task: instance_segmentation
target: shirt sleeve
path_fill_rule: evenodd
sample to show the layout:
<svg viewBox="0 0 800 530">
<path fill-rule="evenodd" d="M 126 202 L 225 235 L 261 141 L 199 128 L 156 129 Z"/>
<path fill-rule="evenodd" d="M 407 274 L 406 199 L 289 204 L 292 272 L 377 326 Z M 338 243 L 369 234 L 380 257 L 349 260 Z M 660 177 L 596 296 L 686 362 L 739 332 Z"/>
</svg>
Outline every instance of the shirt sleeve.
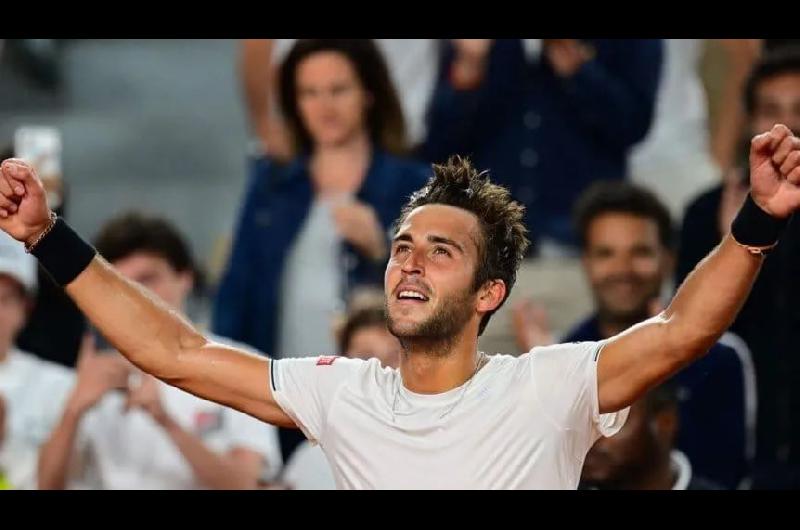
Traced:
<svg viewBox="0 0 800 530">
<path fill-rule="evenodd" d="M 364 360 L 339 357 L 320 356 L 313 357 L 270 360 L 270 384 L 273 396 L 280 407 L 296 424 L 312 443 L 318 443 L 324 435 L 328 413 L 337 393 L 352 375 L 364 366 Z"/>
<path fill-rule="evenodd" d="M 571 433 L 576 455 L 582 459 L 595 442 L 602 436 L 612 436 L 619 431 L 627 419 L 629 407 L 616 412 L 600 414 L 599 407 L 597 373 L 597 363 L 605 341 L 572 343 L 535 348 L 526 354 L 531 372 L 537 403 L 560 429 Z"/>
</svg>

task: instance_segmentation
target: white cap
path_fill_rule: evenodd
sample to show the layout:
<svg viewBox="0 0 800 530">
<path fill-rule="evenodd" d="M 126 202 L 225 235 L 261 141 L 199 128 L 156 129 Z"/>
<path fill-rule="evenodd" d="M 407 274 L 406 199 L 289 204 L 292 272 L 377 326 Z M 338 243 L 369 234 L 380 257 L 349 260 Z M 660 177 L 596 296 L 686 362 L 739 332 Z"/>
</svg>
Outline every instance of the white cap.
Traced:
<svg viewBox="0 0 800 530">
<path fill-rule="evenodd" d="M 37 266 L 35 258 L 29 254 L 25 252 L 24 244 L 15 240 L 5 233 L 0 231 L 0 275 L 7 275 L 13 278 L 22 284 L 30 296 L 35 293 L 37 285 Z"/>
</svg>

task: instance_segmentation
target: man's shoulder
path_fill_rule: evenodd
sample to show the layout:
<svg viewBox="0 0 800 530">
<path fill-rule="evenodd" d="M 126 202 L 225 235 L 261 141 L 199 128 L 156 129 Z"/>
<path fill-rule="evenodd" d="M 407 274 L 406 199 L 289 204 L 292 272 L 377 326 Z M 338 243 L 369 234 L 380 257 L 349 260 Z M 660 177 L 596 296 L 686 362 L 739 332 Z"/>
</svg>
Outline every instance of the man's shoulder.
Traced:
<svg viewBox="0 0 800 530">
<path fill-rule="evenodd" d="M 389 368 L 383 368 L 377 358 L 365 360 L 337 355 L 310 355 L 312 356 L 294 357 L 272 360 L 273 388 L 281 389 L 281 381 L 288 376 L 294 379 L 306 379 L 328 384 L 339 384 L 350 380 L 365 379 L 382 380 L 395 371 Z"/>
<path fill-rule="evenodd" d="M 578 339 L 576 340 L 565 340 L 561 342 L 549 345 L 537 346 L 532 349 L 521 357 L 528 356 L 557 356 L 569 353 L 583 355 L 591 353 L 596 355 L 602 347 L 607 341 Z"/>
<path fill-rule="evenodd" d="M 348 383 L 355 385 L 366 391 L 374 391 L 378 389 L 390 386 L 394 383 L 395 379 L 399 377 L 399 370 L 392 368 L 383 366 L 378 358 L 362 359 L 353 359 L 345 357 L 336 357 L 345 362 L 346 367 L 343 376 Z"/>
<path fill-rule="evenodd" d="M 516 370 L 523 366 L 530 366 L 535 373 L 544 370 L 549 373 L 553 370 L 572 371 L 580 365 L 584 365 L 590 360 L 597 360 L 603 345 L 604 341 L 571 341 L 542 346 L 536 346 L 529 351 L 517 357 L 508 355 L 498 356 L 498 369 L 502 366 L 513 366 Z"/>
</svg>

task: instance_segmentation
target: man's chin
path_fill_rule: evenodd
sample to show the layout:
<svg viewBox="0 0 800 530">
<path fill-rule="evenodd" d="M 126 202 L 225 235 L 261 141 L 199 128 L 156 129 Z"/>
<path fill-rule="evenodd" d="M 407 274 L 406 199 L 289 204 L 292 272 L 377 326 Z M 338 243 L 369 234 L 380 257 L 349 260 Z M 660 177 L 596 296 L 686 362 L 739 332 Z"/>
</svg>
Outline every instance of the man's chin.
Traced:
<svg viewBox="0 0 800 530">
<path fill-rule="evenodd" d="M 388 328 L 391 334 L 398 338 L 405 338 L 416 337 L 419 333 L 420 323 L 403 319 L 400 321 L 394 320 L 390 321 Z"/>
</svg>

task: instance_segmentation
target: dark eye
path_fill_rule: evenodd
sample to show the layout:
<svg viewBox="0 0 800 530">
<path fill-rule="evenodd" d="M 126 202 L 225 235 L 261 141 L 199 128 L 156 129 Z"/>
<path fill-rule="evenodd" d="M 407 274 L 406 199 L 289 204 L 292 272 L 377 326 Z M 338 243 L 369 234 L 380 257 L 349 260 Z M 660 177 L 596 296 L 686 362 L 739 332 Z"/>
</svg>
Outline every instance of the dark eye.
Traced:
<svg viewBox="0 0 800 530">
<path fill-rule="evenodd" d="M 408 245 L 404 244 L 398 244 L 395 248 L 394 254 L 395 253 L 396 254 L 407 251 L 409 249 Z"/>
<path fill-rule="evenodd" d="M 450 253 L 446 248 L 442 247 L 436 247 L 433 254 L 450 256 Z"/>
<path fill-rule="evenodd" d="M 346 85 L 336 85 L 331 89 L 331 93 L 335 96 L 340 95 L 348 91 L 349 87 Z"/>
</svg>

